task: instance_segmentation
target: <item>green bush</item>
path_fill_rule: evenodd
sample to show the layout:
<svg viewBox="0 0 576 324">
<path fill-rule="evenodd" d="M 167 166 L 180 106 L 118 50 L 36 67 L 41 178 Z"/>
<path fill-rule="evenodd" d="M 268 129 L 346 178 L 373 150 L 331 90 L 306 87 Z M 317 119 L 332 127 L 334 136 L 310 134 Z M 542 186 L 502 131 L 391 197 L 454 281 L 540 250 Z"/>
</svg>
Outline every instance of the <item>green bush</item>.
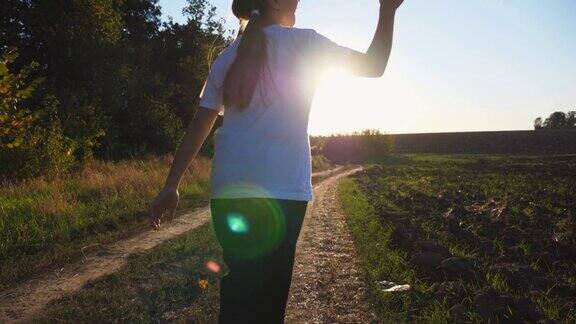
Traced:
<svg viewBox="0 0 576 324">
<path fill-rule="evenodd" d="M 52 98 L 44 98 L 38 109 L 34 110 L 28 108 L 28 100 L 33 94 L 39 84 L 43 82 L 43 78 L 32 78 L 31 75 L 39 65 L 34 61 L 17 71 L 12 71 L 12 65 L 18 56 L 18 49 L 12 48 L 3 54 L 0 63 L 0 171 L 0 176 L 11 179 L 42 175 L 50 177 L 67 171 L 74 159 L 73 153 L 75 145 L 72 140 L 64 135 L 58 119 L 54 118 L 58 102 Z"/>
<path fill-rule="evenodd" d="M 330 137 L 323 146 L 322 152 L 331 162 L 338 163 L 375 163 L 380 162 L 392 152 L 394 148 L 394 138 L 390 135 L 384 134 L 377 130 L 372 130 L 366 129 L 360 133 L 356 132 L 348 135 L 335 135 Z"/>
<path fill-rule="evenodd" d="M 312 155 L 312 168 L 313 172 L 317 172 L 330 169 L 332 165 L 331 164 L 330 162 L 325 156 L 321 155 Z"/>
<path fill-rule="evenodd" d="M 55 122 L 47 128 L 41 127 L 35 127 L 29 131 L 27 137 L 17 148 L 11 149 L 0 149 L 0 169 L 2 169 L 2 175 L 6 178 L 21 178 L 37 176 L 53 177 L 65 173 L 72 165 L 74 161 L 74 142 L 70 139 L 63 135 L 62 129 L 58 123 Z"/>
</svg>

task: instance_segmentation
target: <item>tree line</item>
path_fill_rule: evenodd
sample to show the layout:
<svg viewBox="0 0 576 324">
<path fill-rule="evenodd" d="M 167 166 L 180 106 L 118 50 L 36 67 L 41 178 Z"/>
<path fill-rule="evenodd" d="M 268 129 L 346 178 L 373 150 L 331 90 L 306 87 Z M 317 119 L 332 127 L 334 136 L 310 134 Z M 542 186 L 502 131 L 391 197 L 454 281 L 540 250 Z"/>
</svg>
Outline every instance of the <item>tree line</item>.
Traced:
<svg viewBox="0 0 576 324">
<path fill-rule="evenodd" d="M 173 151 L 195 112 L 199 95 L 212 60 L 233 39 L 223 27 L 224 21 L 216 16 L 214 7 L 206 0 L 188 0 L 183 12 L 186 23 L 161 22 L 161 9 L 157 0 L 3 0 L 0 4 L 0 177 L 15 178 L 64 173 L 71 167 L 94 158 L 112 160 L 139 157 L 149 154 L 165 154 Z"/>
<path fill-rule="evenodd" d="M 313 144 L 316 149 L 331 162 L 340 164 L 349 163 L 377 163 L 383 161 L 388 155 L 394 151 L 395 145 L 395 140 L 394 136 L 384 133 L 377 129 L 365 129 L 361 131 L 356 131 L 346 134 L 333 134 L 328 137 L 322 137 L 316 138 Z"/>
<path fill-rule="evenodd" d="M 576 111 L 569 111 L 566 113 L 559 111 L 552 113 L 549 117 L 544 120 L 540 117 L 536 118 L 534 122 L 534 130 L 547 129 L 576 129 Z"/>
</svg>

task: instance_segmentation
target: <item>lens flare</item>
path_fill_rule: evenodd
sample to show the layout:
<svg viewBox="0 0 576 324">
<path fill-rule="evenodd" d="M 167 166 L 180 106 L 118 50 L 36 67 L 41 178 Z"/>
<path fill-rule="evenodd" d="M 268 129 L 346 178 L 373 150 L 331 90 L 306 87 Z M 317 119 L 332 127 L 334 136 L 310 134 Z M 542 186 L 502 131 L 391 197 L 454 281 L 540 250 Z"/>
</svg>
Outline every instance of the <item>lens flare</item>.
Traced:
<svg viewBox="0 0 576 324">
<path fill-rule="evenodd" d="M 206 265 L 207 269 L 211 271 L 211 272 L 218 273 L 221 271 L 221 267 L 220 266 L 217 262 L 210 260 L 206 263 Z"/>
<path fill-rule="evenodd" d="M 232 212 L 227 215 L 227 220 L 228 226 L 232 232 L 240 234 L 244 234 L 248 232 L 249 230 L 249 224 L 247 219 L 242 214 L 234 212 Z"/>
<path fill-rule="evenodd" d="M 284 239 L 286 232 L 286 216 L 282 208 L 276 199 L 270 199 L 271 195 L 265 188 L 246 182 L 238 182 L 227 185 L 217 192 L 215 196 L 244 198 L 242 199 L 214 199 L 213 210 L 213 219 L 217 235 L 226 255 L 235 259 L 250 259 L 262 257 L 275 251 Z"/>
<path fill-rule="evenodd" d="M 214 189 L 214 196 L 231 197 L 271 197 L 271 194 L 264 188 L 256 184 L 245 181 L 234 181 L 220 187 L 218 189 Z"/>
</svg>

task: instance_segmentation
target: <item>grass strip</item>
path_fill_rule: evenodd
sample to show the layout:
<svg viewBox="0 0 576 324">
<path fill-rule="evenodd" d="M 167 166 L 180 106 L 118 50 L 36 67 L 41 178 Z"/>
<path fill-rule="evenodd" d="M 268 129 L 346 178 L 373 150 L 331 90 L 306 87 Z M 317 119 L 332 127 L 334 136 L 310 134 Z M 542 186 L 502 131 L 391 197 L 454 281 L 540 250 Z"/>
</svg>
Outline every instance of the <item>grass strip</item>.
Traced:
<svg viewBox="0 0 576 324">
<path fill-rule="evenodd" d="M 53 302 L 44 309 L 41 316 L 32 321 L 38 323 L 71 322 L 84 322 L 88 323 L 101 322 L 182 322 L 202 323 L 215 322 L 218 314 L 219 293 L 219 281 L 226 268 L 221 258 L 221 249 L 216 239 L 211 221 L 190 232 L 161 244 L 146 254 L 133 256 L 127 266 L 118 272 L 85 285 L 82 290 Z M 220 272 L 213 272 L 207 267 L 208 262 L 214 262 L 220 266 Z"/>
<path fill-rule="evenodd" d="M 391 226 L 381 224 L 373 208 L 354 180 L 345 177 L 340 183 L 338 189 L 339 197 L 346 216 L 346 221 L 355 243 L 364 275 L 369 300 L 381 321 L 387 323 L 410 322 L 445 323 L 449 321 L 448 311 L 444 303 L 433 299 L 427 294 L 429 286 L 417 278 L 408 263 L 406 253 L 400 250 L 389 248 L 388 244 L 392 230 Z M 409 284 L 413 287 L 411 292 L 395 293 L 385 292 L 381 290 L 377 283 L 383 280 L 392 281 L 399 284 Z"/>
</svg>

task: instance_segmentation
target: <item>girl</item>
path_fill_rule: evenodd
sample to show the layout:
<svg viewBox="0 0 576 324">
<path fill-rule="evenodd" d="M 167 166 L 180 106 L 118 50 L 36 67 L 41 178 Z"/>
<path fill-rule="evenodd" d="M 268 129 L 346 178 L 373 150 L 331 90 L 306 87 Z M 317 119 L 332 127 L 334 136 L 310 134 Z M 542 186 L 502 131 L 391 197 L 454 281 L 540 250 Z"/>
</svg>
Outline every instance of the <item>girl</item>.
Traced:
<svg viewBox="0 0 576 324">
<path fill-rule="evenodd" d="M 372 43 L 365 54 L 337 44 L 312 29 L 293 28 L 298 0 L 233 0 L 232 11 L 241 21 L 240 33 L 233 43 L 221 52 L 212 65 L 200 97 L 199 107 L 177 151 L 164 187 L 152 203 L 149 222 L 154 229 L 159 229 L 163 214 L 170 220 L 174 217 L 179 198 L 178 186 L 183 174 L 197 154 L 219 115 L 224 115 L 223 125 L 215 131 L 215 149 L 211 177 L 211 214 L 216 236 L 223 250 L 223 258 L 230 271 L 221 279 L 219 323 L 283 323 L 291 279 L 296 244 L 309 201 L 313 200 L 309 136 L 307 132 L 309 112 L 319 70 L 329 65 L 345 67 L 351 74 L 366 77 L 379 77 L 383 75 L 391 50 L 395 11 L 404 0 L 380 0 L 379 20 Z"/>
</svg>

